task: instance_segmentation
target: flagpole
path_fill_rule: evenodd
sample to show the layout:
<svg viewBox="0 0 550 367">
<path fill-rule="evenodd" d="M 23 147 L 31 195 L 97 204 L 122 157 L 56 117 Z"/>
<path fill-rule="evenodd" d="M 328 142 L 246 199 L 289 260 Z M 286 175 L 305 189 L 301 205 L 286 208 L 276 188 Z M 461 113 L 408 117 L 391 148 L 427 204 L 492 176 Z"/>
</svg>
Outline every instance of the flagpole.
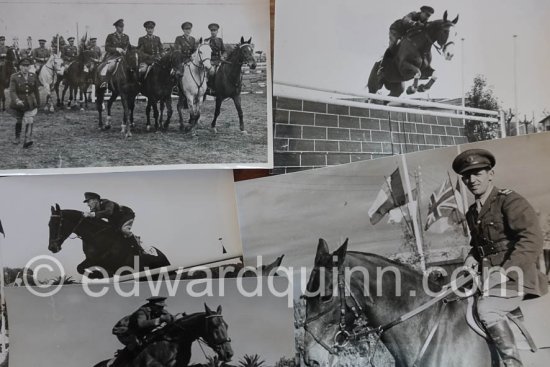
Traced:
<svg viewBox="0 0 550 367">
<path fill-rule="evenodd" d="M 425 258 L 423 250 L 422 236 L 420 235 L 420 231 L 418 227 L 418 222 L 412 215 L 409 210 L 411 217 L 414 230 L 414 236 L 416 241 L 417 249 L 418 253 L 420 257 L 420 263 L 422 271 L 426 270 Z M 408 169 L 406 159 L 404 154 L 401 155 L 402 161 L 404 172 L 403 172 L 405 179 L 405 184 L 409 201 L 412 201 L 413 196 L 412 195 L 410 180 L 408 173 Z M 416 213 L 413 211 L 413 212 L 416 218 Z"/>
<path fill-rule="evenodd" d="M 398 206 L 406 225 L 408 231 L 412 232 L 413 236 L 414 234 L 414 229 L 410 227 L 410 225 L 406 218 L 406 216 L 402 208 L 402 206 Z M 392 198 L 392 200 L 395 204 L 397 201 L 393 193 L 390 183 L 389 184 L 388 179 L 385 175 L 384 178 L 387 186 L 388 184 L 388 189 Z"/>
<path fill-rule="evenodd" d="M 458 211 L 457 216 L 462 226 L 465 237 L 469 237 L 469 234 L 468 229 L 466 223 L 465 211 L 464 208 L 463 203 L 459 203 L 454 191 L 455 191 L 455 186 L 452 181 L 451 176 L 449 171 L 447 171 L 449 180 L 449 182 L 453 191 L 453 196 L 455 200 L 455 204 L 457 205 L 457 209 L 462 206 L 462 211 L 460 210 L 456 210 Z M 457 182 L 460 186 L 462 184 L 460 178 L 459 179 L 458 177 Z M 461 196 L 465 196 L 462 193 L 466 194 L 465 193 L 462 189 L 462 185 L 461 187 Z"/>
<path fill-rule="evenodd" d="M 422 240 L 422 243 L 426 242 L 425 241 L 424 234 L 424 227 L 422 221 L 420 208 L 421 206 L 421 166 L 418 166 L 417 173 L 415 176 L 416 182 L 417 195 L 416 199 L 417 205 L 417 212 L 419 225 L 419 229 Z M 412 200 L 414 198 L 411 198 L 411 202 Z"/>
</svg>

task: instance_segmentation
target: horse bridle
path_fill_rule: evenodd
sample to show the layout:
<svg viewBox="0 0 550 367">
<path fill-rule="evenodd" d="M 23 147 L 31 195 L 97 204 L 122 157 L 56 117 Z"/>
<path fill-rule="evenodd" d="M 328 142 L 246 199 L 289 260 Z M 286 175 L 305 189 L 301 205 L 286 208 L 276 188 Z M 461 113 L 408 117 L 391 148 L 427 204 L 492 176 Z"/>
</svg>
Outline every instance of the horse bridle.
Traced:
<svg viewBox="0 0 550 367">
<path fill-rule="evenodd" d="M 326 343 L 309 329 L 308 324 L 319 319 L 328 313 L 333 311 L 330 308 L 304 321 L 302 326 L 309 335 L 331 355 L 338 355 L 343 348 L 348 345 L 351 340 L 355 341 L 363 337 L 375 335 L 377 345 L 383 333 L 397 325 L 419 314 L 429 308 L 425 306 L 431 303 L 439 304 L 435 323 L 432 326 L 414 362 L 413 367 L 416 367 L 426 351 L 434 335 L 437 330 L 447 304 L 450 302 L 446 297 L 441 296 L 437 297 L 430 301 L 388 323 L 373 328 L 368 325 L 368 321 L 364 312 L 356 298 L 353 294 L 350 287 L 346 284 L 343 266 L 338 266 L 338 260 L 334 259 L 334 265 L 338 267 L 338 296 L 340 300 L 340 317 L 339 328 L 334 337 L 334 345 L 330 346 Z M 354 315 L 354 327 L 351 332 L 346 329 L 346 320 L 347 312 L 350 307 Z M 352 300 L 355 305 L 348 307 L 346 300 L 346 290 L 348 290 Z M 472 277 L 464 277 L 456 281 L 457 283 L 463 285 L 469 281 Z M 371 366 L 376 348 L 368 360 Z"/>
<path fill-rule="evenodd" d="M 197 53 L 199 57 L 199 65 L 195 64 L 192 59 L 187 63 L 183 66 L 185 67 L 187 65 L 190 70 L 190 66 L 187 64 L 193 64 L 196 68 L 201 69 L 205 69 L 204 62 L 211 59 L 207 58 L 203 59 L 201 54 L 200 49 L 202 46 L 206 46 L 210 47 L 208 44 L 204 43 L 199 45 L 197 49 Z M 190 72 L 191 77 L 198 88 L 203 84 L 205 79 L 207 78 L 206 73 L 203 75 L 199 82 L 194 78 L 193 73 Z"/>
<path fill-rule="evenodd" d="M 57 237 L 53 240 L 57 242 L 61 242 L 64 240 L 61 235 L 61 233 L 63 222 L 63 218 L 62 214 L 52 214 L 51 217 L 52 218 L 60 217 L 57 232 Z M 78 222 L 72 229 L 70 233 L 74 233 L 74 232 L 79 226 L 85 217 L 82 215 L 81 219 Z"/>
</svg>

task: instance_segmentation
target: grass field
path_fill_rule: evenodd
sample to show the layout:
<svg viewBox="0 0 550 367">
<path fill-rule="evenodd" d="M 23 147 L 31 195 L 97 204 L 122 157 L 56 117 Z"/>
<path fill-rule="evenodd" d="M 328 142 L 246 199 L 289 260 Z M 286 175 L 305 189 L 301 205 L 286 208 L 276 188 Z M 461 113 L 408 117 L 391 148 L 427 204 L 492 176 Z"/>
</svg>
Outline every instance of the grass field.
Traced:
<svg viewBox="0 0 550 367">
<path fill-rule="evenodd" d="M 85 111 L 75 110 L 59 110 L 53 113 L 39 112 L 35 119 L 34 130 L 34 145 L 28 149 L 23 149 L 21 145 L 13 145 L 15 118 L 6 112 L 0 112 L 0 169 L 64 168 L 71 167 L 99 167 L 179 164 L 266 163 L 268 154 L 267 147 L 267 100 L 264 87 L 261 94 L 254 93 L 242 95 L 242 104 L 247 135 L 240 133 L 237 113 L 232 100 L 224 101 L 217 125 L 219 133 L 215 134 L 209 128 L 213 117 L 215 102 L 211 100 L 205 101 L 202 108 L 200 124 L 196 136 L 179 132 L 178 116 L 175 109 L 177 100 L 173 100 L 174 113 L 168 132 L 146 132 L 145 100 L 137 101 L 134 114 L 136 127 L 131 138 L 125 140 L 120 131 L 120 125 L 122 121 L 122 108 L 119 100 L 113 105 L 112 120 L 113 128 L 108 131 L 98 130 L 98 114 L 92 102 Z M 184 109 L 184 122 L 188 120 L 188 112 Z"/>
</svg>

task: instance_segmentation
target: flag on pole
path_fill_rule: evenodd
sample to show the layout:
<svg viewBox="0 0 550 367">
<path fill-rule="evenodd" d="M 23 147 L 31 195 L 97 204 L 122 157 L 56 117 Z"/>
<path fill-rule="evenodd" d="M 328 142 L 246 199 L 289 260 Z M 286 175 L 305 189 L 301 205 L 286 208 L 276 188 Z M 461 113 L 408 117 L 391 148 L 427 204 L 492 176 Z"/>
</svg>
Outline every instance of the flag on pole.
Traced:
<svg viewBox="0 0 550 367">
<path fill-rule="evenodd" d="M 456 214 L 455 222 L 462 222 L 463 210 L 462 206 L 457 204 L 462 202 L 462 199 L 460 191 L 455 190 L 449 178 L 447 177 L 439 189 L 430 195 L 428 214 L 426 220 L 425 231 L 434 223 L 443 218 L 447 217 L 450 219 L 453 214 Z"/>
<path fill-rule="evenodd" d="M 403 186 L 399 170 L 398 167 L 390 176 L 386 178 L 386 182 L 380 190 L 375 200 L 368 211 L 368 215 L 370 219 L 370 223 L 373 225 L 377 224 L 381 219 L 393 209 L 402 206 L 406 203 L 407 199 Z"/>
</svg>

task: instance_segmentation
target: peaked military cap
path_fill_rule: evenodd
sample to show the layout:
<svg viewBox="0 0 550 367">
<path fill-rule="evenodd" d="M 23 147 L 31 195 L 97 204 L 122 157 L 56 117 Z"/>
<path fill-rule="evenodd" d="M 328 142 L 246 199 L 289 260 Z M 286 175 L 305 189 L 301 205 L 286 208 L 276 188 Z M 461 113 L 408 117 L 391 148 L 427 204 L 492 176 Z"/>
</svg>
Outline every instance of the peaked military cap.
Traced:
<svg viewBox="0 0 550 367">
<path fill-rule="evenodd" d="M 86 192 L 84 193 L 85 199 L 83 202 L 86 203 L 90 200 L 95 199 L 100 200 L 100 195 L 96 193 L 92 192 Z"/>
<path fill-rule="evenodd" d="M 212 31 L 213 30 L 217 30 L 219 29 L 219 25 L 216 23 L 212 23 L 208 25 L 208 29 Z"/>
<path fill-rule="evenodd" d="M 113 26 L 124 26 L 124 20 L 122 19 L 118 19 L 117 21 L 113 23 Z"/>
<path fill-rule="evenodd" d="M 453 162 L 452 167 L 456 173 L 461 175 L 468 171 L 485 168 L 489 169 L 495 167 L 496 161 L 494 155 L 488 151 L 483 149 L 470 149 L 463 152 L 456 157 Z"/>
<path fill-rule="evenodd" d="M 434 13 L 434 9 L 430 6 L 423 6 L 419 9 L 423 12 L 427 12 L 426 13 L 432 14 Z"/>
<path fill-rule="evenodd" d="M 48 42 L 44 39 L 39 39 L 38 41 L 39 43 L 43 43 Z"/>
<path fill-rule="evenodd" d="M 181 26 L 182 30 L 189 29 L 191 29 L 193 26 L 194 25 L 190 22 L 184 22 Z"/>
<path fill-rule="evenodd" d="M 20 67 L 21 65 L 25 65 L 28 66 L 32 64 L 30 59 L 28 58 L 22 58 L 19 63 Z"/>
<path fill-rule="evenodd" d="M 154 297 L 150 297 L 146 299 L 149 303 L 164 303 L 167 298 L 168 297 L 155 296 Z"/>
<path fill-rule="evenodd" d="M 154 28 L 156 25 L 154 21 L 147 21 L 142 25 L 146 28 Z"/>
<path fill-rule="evenodd" d="M 71 41 L 75 39 L 75 37 L 70 36 L 72 37 L 70 37 L 66 40 Z"/>
</svg>

